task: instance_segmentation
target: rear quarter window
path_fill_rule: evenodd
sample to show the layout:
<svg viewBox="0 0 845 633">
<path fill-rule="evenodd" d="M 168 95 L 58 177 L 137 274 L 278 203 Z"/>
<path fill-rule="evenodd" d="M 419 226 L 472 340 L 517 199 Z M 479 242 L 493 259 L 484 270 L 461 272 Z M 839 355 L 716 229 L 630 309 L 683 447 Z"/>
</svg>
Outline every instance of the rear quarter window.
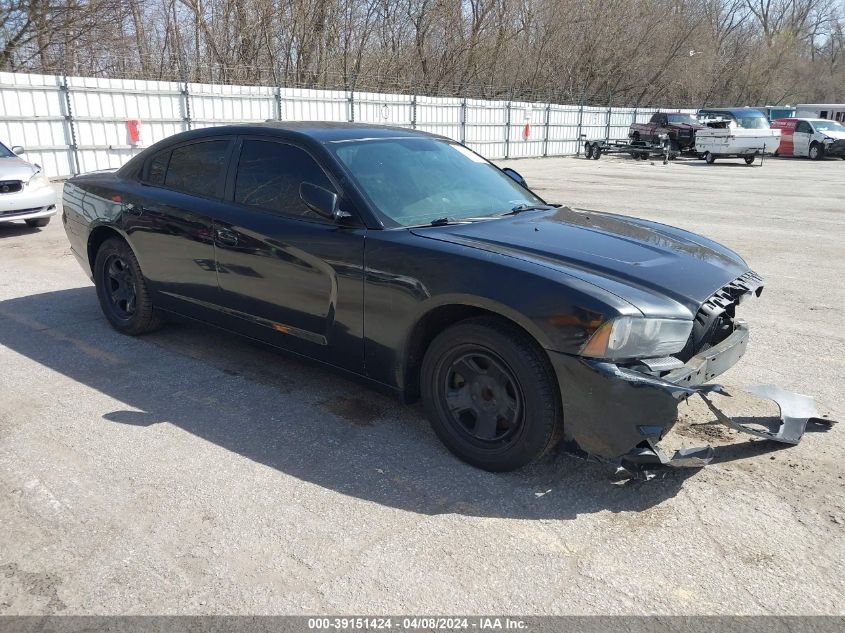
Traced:
<svg viewBox="0 0 845 633">
<path fill-rule="evenodd" d="M 212 140 L 193 143 L 173 149 L 166 170 L 164 186 L 185 193 L 209 197 L 219 190 L 225 175 L 226 159 L 230 141 L 226 140 Z"/>
<path fill-rule="evenodd" d="M 147 168 L 146 176 L 144 180 L 150 184 L 157 185 L 163 185 L 165 180 L 165 176 L 171 152 L 168 150 L 156 154 L 149 162 Z"/>
</svg>

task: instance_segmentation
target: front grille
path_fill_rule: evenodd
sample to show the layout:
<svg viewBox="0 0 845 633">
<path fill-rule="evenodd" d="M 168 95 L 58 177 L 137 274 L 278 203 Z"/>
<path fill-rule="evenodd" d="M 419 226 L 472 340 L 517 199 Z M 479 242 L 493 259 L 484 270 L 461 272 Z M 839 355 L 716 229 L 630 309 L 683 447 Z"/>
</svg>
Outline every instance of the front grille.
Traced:
<svg viewBox="0 0 845 633">
<path fill-rule="evenodd" d="M 21 191 L 23 185 L 22 181 L 16 180 L 15 181 L 9 180 L 4 181 L 0 181 L 0 194 L 9 193 L 13 193 Z"/>
<path fill-rule="evenodd" d="M 41 211 L 45 208 L 43 207 L 39 207 L 35 208 L 21 209 L 6 211 L 0 211 L 0 217 L 8 217 L 28 214 Z"/>
<path fill-rule="evenodd" d="M 732 334 L 734 328 L 733 324 L 736 313 L 736 308 L 744 298 L 752 294 L 759 296 L 763 288 L 763 279 L 751 270 L 724 286 L 703 302 L 696 315 L 690 337 L 685 348 L 676 356 L 685 362 L 695 355 L 717 344 Z"/>
</svg>

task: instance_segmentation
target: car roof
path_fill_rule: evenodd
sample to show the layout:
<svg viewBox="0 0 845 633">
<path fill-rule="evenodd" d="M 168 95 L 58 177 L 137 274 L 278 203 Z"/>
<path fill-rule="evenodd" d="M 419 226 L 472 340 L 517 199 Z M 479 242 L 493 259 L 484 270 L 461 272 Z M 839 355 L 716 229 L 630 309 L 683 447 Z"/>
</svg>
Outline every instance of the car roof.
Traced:
<svg viewBox="0 0 845 633">
<path fill-rule="evenodd" d="M 777 121 L 791 121 L 820 122 L 827 122 L 842 123 L 828 119 L 818 118 L 800 117 L 781 117 L 774 120 Z"/>
<path fill-rule="evenodd" d="M 724 108 L 718 107 L 707 107 L 699 110 L 699 112 L 726 112 L 735 116 L 738 115 L 751 113 L 755 113 L 760 116 L 765 116 L 761 111 L 754 108 L 746 107 L 728 107 Z"/>
<path fill-rule="evenodd" d="M 319 143 L 382 138 L 411 137 L 445 138 L 441 136 L 404 127 L 351 122 L 311 121 L 269 121 L 258 123 L 218 126 L 183 132 L 172 137 L 186 140 L 190 138 L 214 135 L 237 134 L 246 135 L 253 134 L 286 137 L 306 137 Z"/>
<path fill-rule="evenodd" d="M 322 145 L 335 142 L 396 138 L 428 138 L 454 142 L 446 137 L 403 127 L 350 122 L 310 121 L 280 121 L 271 120 L 261 123 L 254 123 L 206 127 L 178 133 L 157 142 L 135 156 L 121 167 L 117 173 L 122 176 L 136 173 L 149 156 L 169 147 L 188 142 L 214 137 L 240 135 L 247 136 L 251 135 L 271 137 L 297 142 L 307 145 Z"/>
</svg>

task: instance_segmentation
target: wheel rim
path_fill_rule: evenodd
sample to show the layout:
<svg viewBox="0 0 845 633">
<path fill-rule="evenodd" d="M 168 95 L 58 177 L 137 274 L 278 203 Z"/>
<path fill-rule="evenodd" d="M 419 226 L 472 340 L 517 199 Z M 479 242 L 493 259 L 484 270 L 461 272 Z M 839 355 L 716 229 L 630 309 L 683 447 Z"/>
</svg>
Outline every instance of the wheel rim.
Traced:
<svg viewBox="0 0 845 633">
<path fill-rule="evenodd" d="M 135 277 L 132 269 L 125 259 L 117 255 L 111 255 L 105 263 L 103 277 L 105 293 L 111 309 L 116 316 L 122 319 L 129 319 L 134 315 L 136 307 L 136 292 Z"/>
<path fill-rule="evenodd" d="M 443 373 L 441 401 L 447 419 L 456 434 L 476 445 L 486 448 L 498 448 L 511 445 L 522 429 L 524 418 L 524 400 L 519 384 L 512 371 L 504 361 L 490 351 L 479 348 L 472 348 L 452 355 L 443 365 L 447 368 Z"/>
<path fill-rule="evenodd" d="M 809 151 L 809 155 L 811 159 L 816 159 L 818 154 L 818 149 L 816 146 L 812 146 Z"/>
</svg>

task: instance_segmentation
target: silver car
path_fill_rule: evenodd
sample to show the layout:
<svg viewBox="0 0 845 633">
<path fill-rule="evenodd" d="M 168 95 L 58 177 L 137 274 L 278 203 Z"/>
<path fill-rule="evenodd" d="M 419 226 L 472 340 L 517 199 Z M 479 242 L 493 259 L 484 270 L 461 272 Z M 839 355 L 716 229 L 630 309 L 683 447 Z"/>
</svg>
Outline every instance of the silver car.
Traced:
<svg viewBox="0 0 845 633">
<path fill-rule="evenodd" d="M 25 150 L 19 146 L 13 146 L 11 150 L 0 142 L 0 223 L 21 220 L 31 227 L 45 227 L 49 222 L 51 217 L 56 213 L 57 195 L 40 166 L 28 162 L 19 157 Z"/>
</svg>

